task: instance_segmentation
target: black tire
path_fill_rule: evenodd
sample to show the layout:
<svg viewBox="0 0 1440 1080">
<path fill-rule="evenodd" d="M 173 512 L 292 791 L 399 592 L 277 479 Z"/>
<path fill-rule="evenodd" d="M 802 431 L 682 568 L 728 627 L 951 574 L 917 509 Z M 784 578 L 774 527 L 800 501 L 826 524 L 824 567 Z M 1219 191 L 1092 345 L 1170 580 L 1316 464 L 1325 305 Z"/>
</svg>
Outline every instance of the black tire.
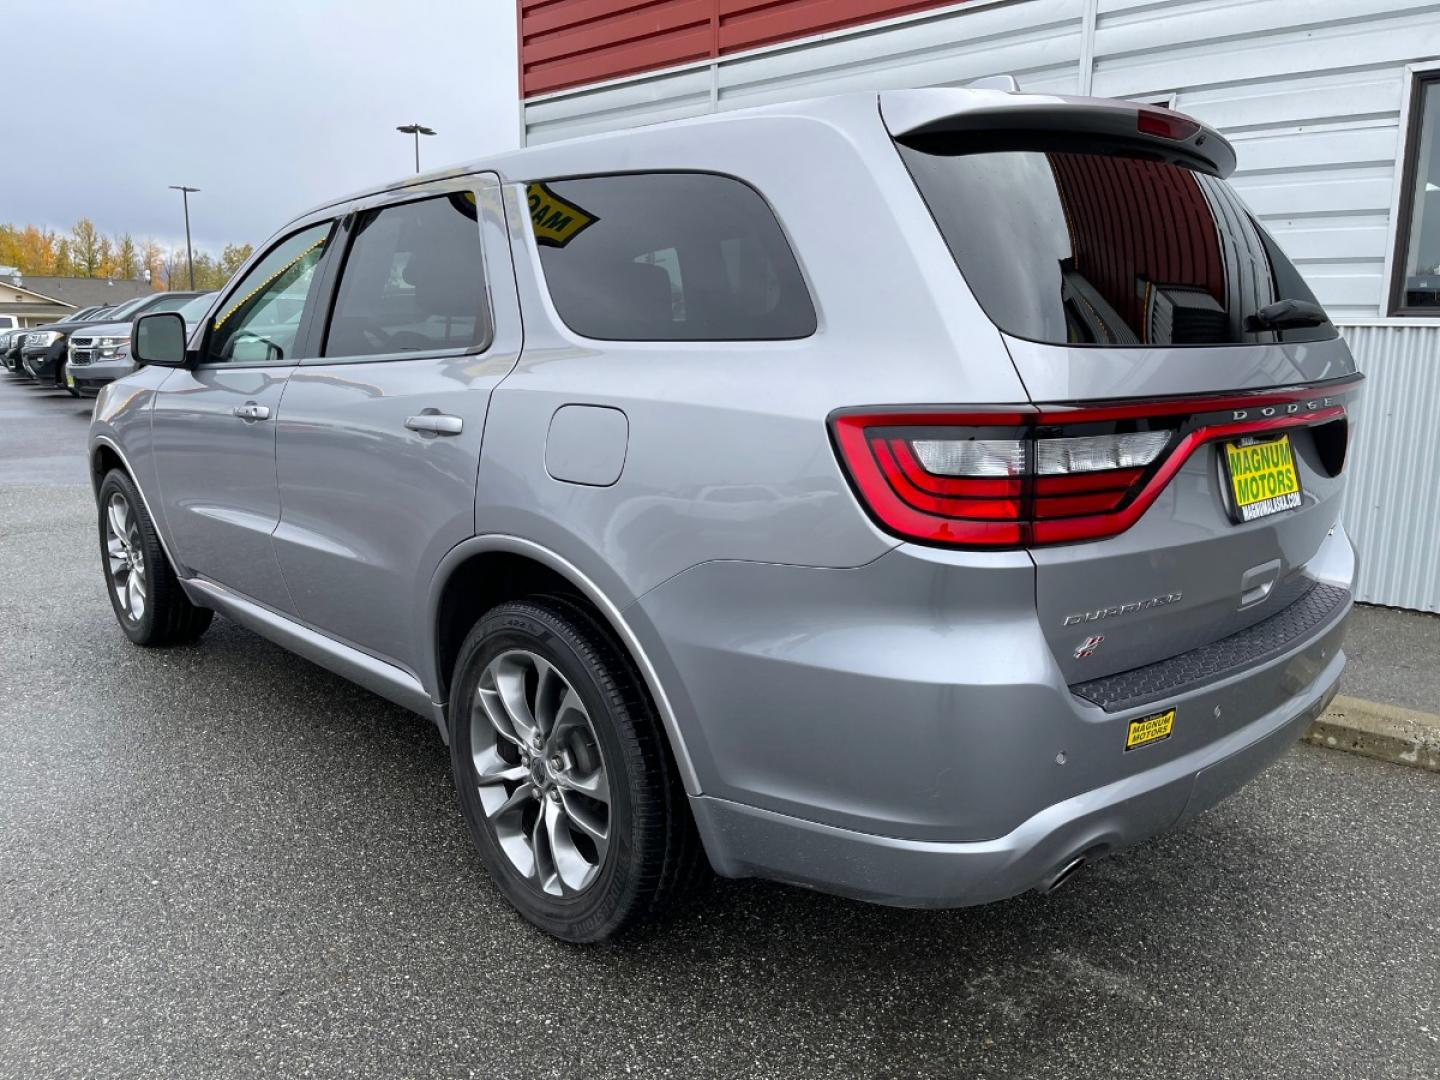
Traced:
<svg viewBox="0 0 1440 1080">
<path fill-rule="evenodd" d="M 497 605 L 478 622 L 463 644 L 455 666 L 450 709 L 452 763 L 461 807 L 479 854 L 501 892 L 526 919 L 557 938 L 577 944 L 608 940 L 632 925 L 663 910 L 702 870 L 698 837 L 656 711 L 631 660 L 591 609 L 566 597 L 544 596 Z M 564 676 L 585 706 L 608 780 L 608 847 L 591 882 L 575 895 L 557 896 L 543 892 L 536 878 L 526 878 L 505 853 L 484 809 L 474 757 L 476 722 L 483 739 L 490 738 L 484 713 L 475 704 L 481 679 L 492 660 L 515 649 L 537 655 Z"/>
<path fill-rule="evenodd" d="M 212 621 L 213 611 L 195 606 L 185 594 L 159 540 L 155 527 L 131 478 L 119 468 L 106 474 L 98 494 L 98 524 L 102 567 L 115 616 L 126 636 L 138 646 L 164 646 L 193 642 L 203 634 Z M 120 545 L 128 555 L 117 560 L 110 550 L 113 526 L 109 519 L 113 500 L 121 499 L 133 519 L 133 530 L 125 528 L 129 543 Z M 128 581 L 133 554 L 138 554 L 141 572 L 143 604 L 132 604 L 129 598 L 122 599 L 120 580 Z"/>
</svg>

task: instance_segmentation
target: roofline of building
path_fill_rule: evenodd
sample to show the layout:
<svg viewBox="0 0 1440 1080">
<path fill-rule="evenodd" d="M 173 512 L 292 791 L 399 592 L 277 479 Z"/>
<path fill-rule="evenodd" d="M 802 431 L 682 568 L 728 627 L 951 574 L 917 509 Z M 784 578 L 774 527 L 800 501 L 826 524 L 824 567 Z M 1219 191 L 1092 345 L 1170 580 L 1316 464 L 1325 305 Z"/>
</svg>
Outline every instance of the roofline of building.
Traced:
<svg viewBox="0 0 1440 1080">
<path fill-rule="evenodd" d="M 16 284 L 8 278 L 0 278 L 0 286 L 14 289 L 49 302 L 56 303 L 71 308 L 77 308 L 81 305 L 39 292 L 22 285 Z"/>
</svg>

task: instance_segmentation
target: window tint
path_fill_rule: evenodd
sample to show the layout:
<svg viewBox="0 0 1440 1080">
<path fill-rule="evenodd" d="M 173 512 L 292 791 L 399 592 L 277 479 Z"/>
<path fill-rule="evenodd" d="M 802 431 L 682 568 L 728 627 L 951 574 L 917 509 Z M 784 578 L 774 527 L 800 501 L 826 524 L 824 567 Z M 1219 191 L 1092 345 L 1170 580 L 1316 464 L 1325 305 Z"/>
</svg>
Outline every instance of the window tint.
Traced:
<svg viewBox="0 0 1440 1080">
<path fill-rule="evenodd" d="M 207 348 L 206 362 L 262 363 L 296 359 L 293 352 L 300 322 L 316 270 L 327 244 L 331 224 L 327 222 L 305 229 L 281 241 L 253 266 L 228 297 L 214 323 Z"/>
<path fill-rule="evenodd" d="M 546 283 L 560 317 L 574 332 L 594 338 L 637 340 L 755 340 L 801 338 L 815 332 L 816 314 L 796 261 L 769 206 L 754 189 L 734 179 L 710 174 L 663 173 L 600 177 L 529 184 L 527 196 Z"/>
<path fill-rule="evenodd" d="M 930 137 L 900 150 L 969 287 L 993 322 L 1008 334 L 1041 342 L 1115 347 L 1224 344 L 1314 340 L 1337 336 L 1297 271 L 1222 179 L 1161 161 L 1066 146 L 1037 146 L 1033 136 L 998 136 L 983 145 L 979 138 Z M 1298 304 L 1271 308 L 1284 299 Z"/>
<path fill-rule="evenodd" d="M 104 318 L 123 319 L 150 299 L 149 297 L 139 297 L 123 303 L 103 313 Z M 97 312 L 91 314 L 101 314 Z"/>
<path fill-rule="evenodd" d="M 342 272 L 323 355 L 341 357 L 382 355 L 415 350 L 464 349 L 484 344 L 488 333 L 481 245 L 473 198 L 463 193 L 365 212 L 354 227 L 354 239 Z"/>
<path fill-rule="evenodd" d="M 1401 247 L 1400 256 L 1399 307 L 1427 315 L 1440 314 L 1440 79 L 1418 83 L 1412 106 L 1411 146 L 1405 179 L 1404 200 L 1398 232 Z"/>
<path fill-rule="evenodd" d="M 175 296 L 166 296 L 145 307 L 145 313 L 179 311 L 195 298 L 189 294 Z"/>
</svg>

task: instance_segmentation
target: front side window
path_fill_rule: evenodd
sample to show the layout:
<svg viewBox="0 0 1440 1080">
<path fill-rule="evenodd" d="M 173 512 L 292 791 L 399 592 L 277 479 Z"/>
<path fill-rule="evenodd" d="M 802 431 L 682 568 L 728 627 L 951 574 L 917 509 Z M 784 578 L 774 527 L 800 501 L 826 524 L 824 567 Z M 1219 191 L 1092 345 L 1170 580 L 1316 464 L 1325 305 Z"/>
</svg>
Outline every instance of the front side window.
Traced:
<svg viewBox="0 0 1440 1080">
<path fill-rule="evenodd" d="M 330 221 L 297 232 L 278 243 L 247 273 L 222 306 L 210 333 L 205 360 L 210 363 L 277 363 L 293 359 L 300 323 L 314 279 L 331 231 Z"/>
<path fill-rule="evenodd" d="M 1401 212 L 1396 232 L 1399 250 L 1395 303 L 1391 307 L 1400 312 L 1433 315 L 1440 314 L 1440 76 L 1417 82 L 1411 108 L 1411 125 L 1403 179 Z"/>
<path fill-rule="evenodd" d="M 529 184 L 526 193 L 545 280 L 560 318 L 575 332 L 591 338 L 653 341 L 794 339 L 808 336 L 816 330 L 815 310 L 794 255 L 770 207 L 752 187 L 729 177 L 694 172 L 599 176 Z"/>
<path fill-rule="evenodd" d="M 1043 343 L 1115 347 L 1248 344 L 1319 340 L 1338 334 L 1293 265 L 1223 179 L 1136 153 L 1099 151 L 1083 140 L 1020 133 L 922 136 L 899 144 L 900 152 L 968 286 L 992 321 L 1009 335 Z"/>
<path fill-rule="evenodd" d="M 354 238 L 341 275 L 323 353 L 327 357 L 363 357 L 429 350 L 461 351 L 483 345 L 488 337 L 483 259 L 475 203 L 469 192 L 449 195 L 367 211 L 359 216 L 353 229 Z"/>
</svg>

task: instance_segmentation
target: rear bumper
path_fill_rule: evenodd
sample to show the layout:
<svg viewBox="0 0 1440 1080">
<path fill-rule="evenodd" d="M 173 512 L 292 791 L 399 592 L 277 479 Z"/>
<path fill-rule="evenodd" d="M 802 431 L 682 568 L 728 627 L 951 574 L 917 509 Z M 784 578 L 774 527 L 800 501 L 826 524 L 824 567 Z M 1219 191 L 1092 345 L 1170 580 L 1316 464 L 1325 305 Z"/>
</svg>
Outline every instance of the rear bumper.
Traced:
<svg viewBox="0 0 1440 1080">
<path fill-rule="evenodd" d="M 704 563 L 650 591 L 626 612 L 669 695 L 697 782 L 691 802 L 711 863 L 725 876 L 764 876 L 874 901 L 911 906 L 962 906 L 995 900 L 1045 885 L 1071 860 L 1110 852 L 1175 826 L 1237 789 L 1292 744 L 1333 695 L 1344 664 L 1343 640 L 1354 561 L 1348 539 L 1337 525 L 1305 568 L 1333 599 L 1320 616 L 1240 665 L 1156 684 L 1161 697 L 1089 701 L 1066 683 L 1035 616 L 1032 566 L 1023 554 L 946 552 L 903 546 L 863 567 L 841 570 L 748 563 Z M 1126 751 L 1130 722 L 1174 708 L 1170 738 Z"/>
<path fill-rule="evenodd" d="M 911 907 L 961 907 L 996 901 L 1051 884 L 1076 858 L 1094 859 L 1181 825 L 1233 793 L 1289 749 L 1333 698 L 1346 659 L 1337 642 L 1343 631 L 1343 619 L 1324 637 L 1335 649 L 1316 682 L 1289 702 L 1202 749 L 1043 809 L 1004 836 L 988 841 L 953 843 L 903 840 L 842 829 L 704 795 L 690 800 L 708 854 L 717 872 L 730 877 L 760 876 L 887 905 Z"/>
</svg>

